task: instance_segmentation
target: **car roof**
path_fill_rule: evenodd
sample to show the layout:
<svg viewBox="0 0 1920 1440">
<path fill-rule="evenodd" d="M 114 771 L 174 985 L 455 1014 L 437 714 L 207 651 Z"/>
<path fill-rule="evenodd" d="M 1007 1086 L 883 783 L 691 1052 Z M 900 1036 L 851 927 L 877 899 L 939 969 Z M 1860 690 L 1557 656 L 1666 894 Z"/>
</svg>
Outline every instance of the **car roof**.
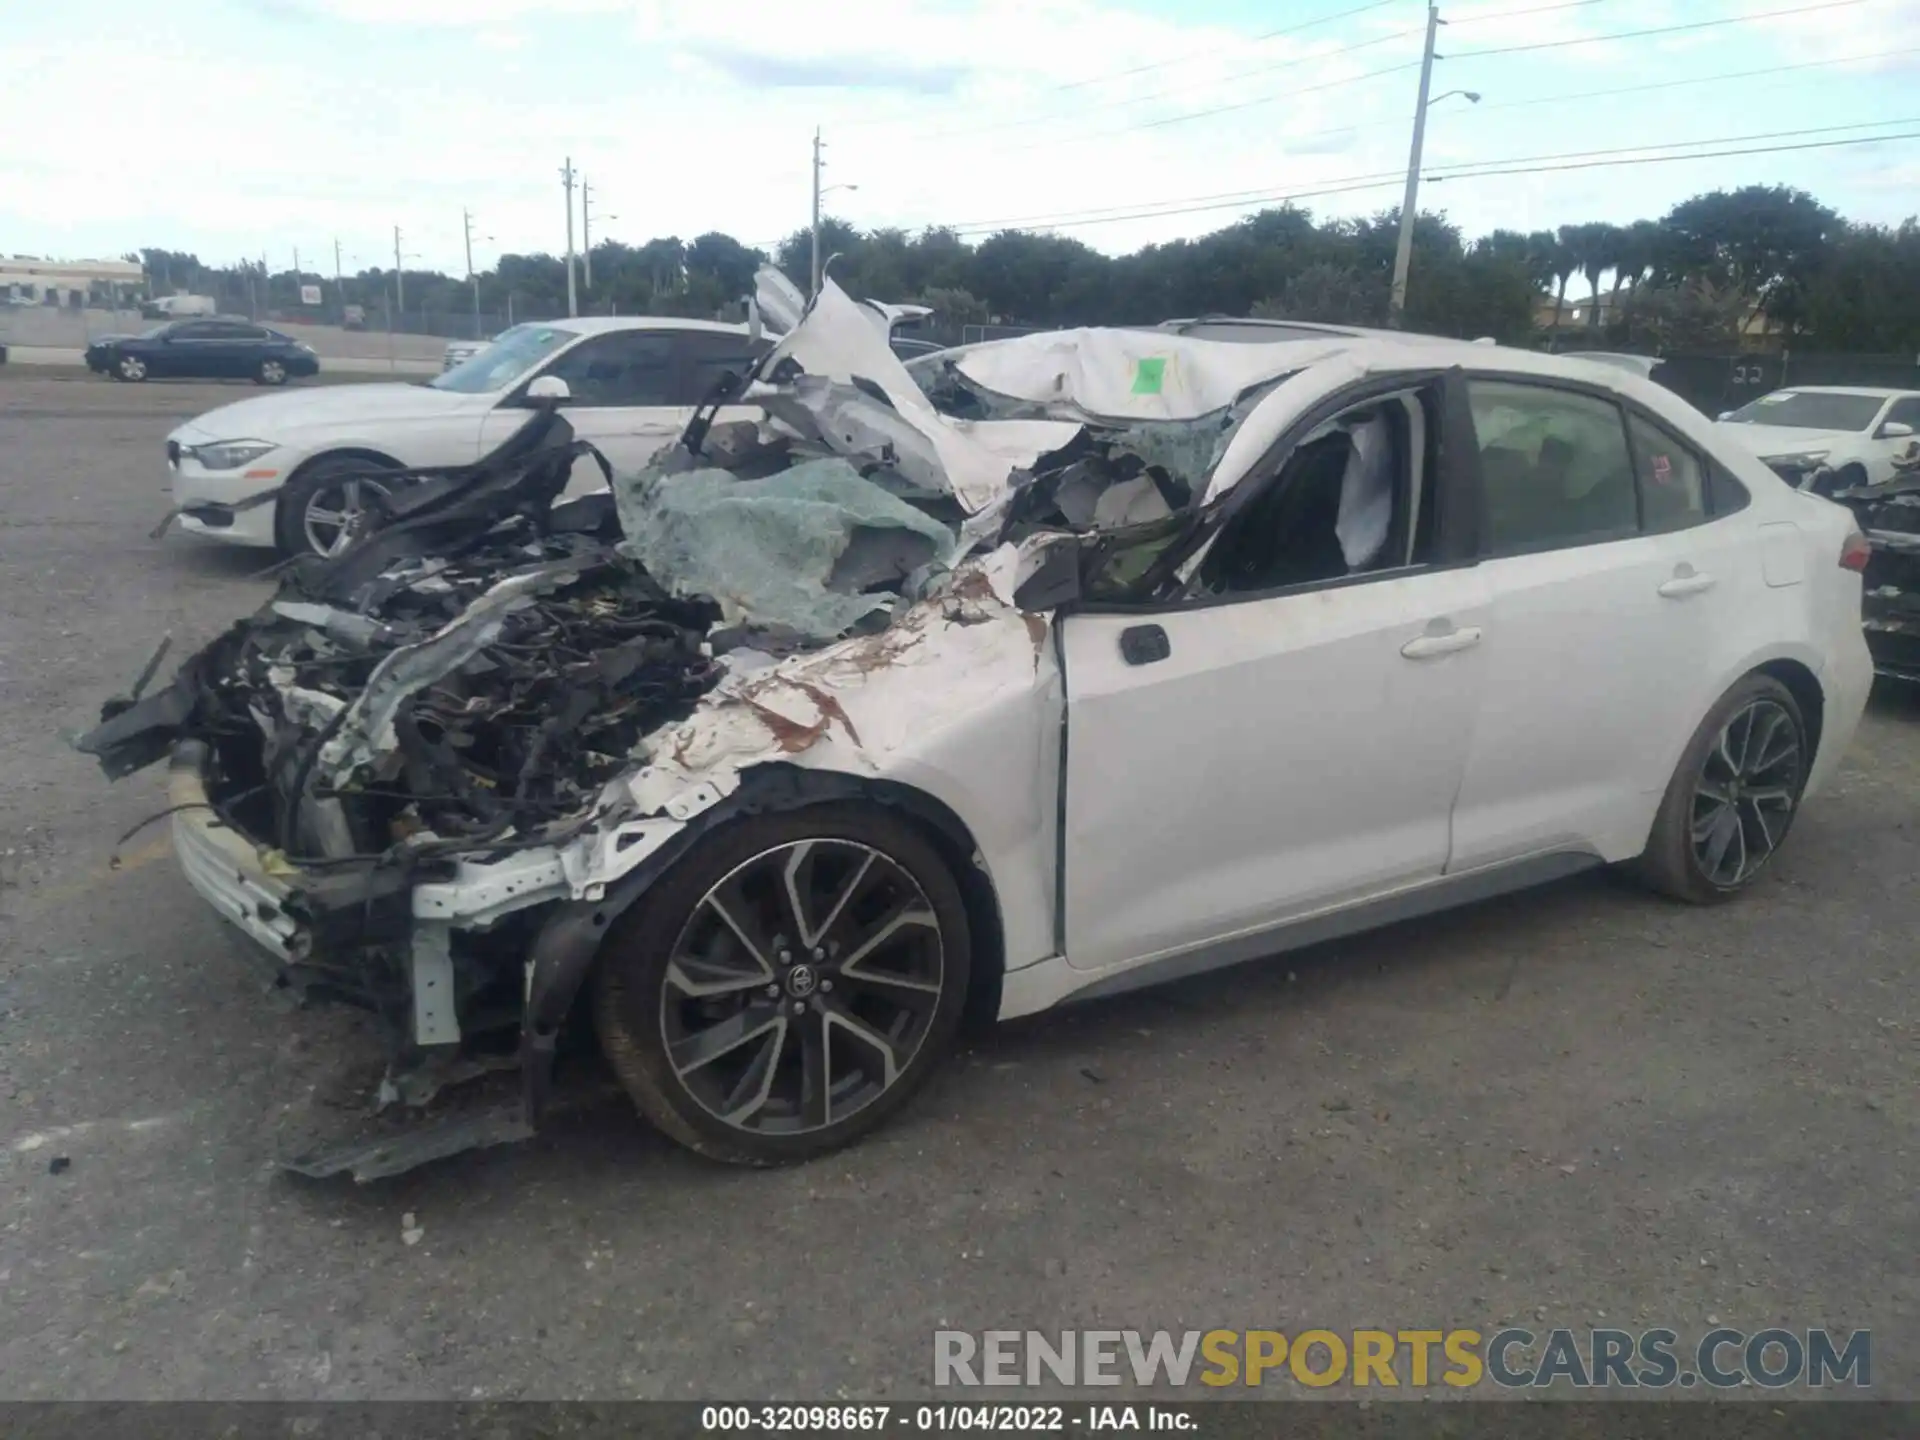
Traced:
<svg viewBox="0 0 1920 1440">
<path fill-rule="evenodd" d="M 523 322 L 585 334 L 597 334 L 628 330 L 668 330 L 734 334 L 748 333 L 745 325 L 667 316 L 583 316 L 551 321 Z"/>
<path fill-rule="evenodd" d="M 1770 394 L 1832 394 L 1884 399 L 1920 395 L 1920 391 L 1895 387 L 1873 387 L 1794 385 L 1782 385 Z"/>
</svg>

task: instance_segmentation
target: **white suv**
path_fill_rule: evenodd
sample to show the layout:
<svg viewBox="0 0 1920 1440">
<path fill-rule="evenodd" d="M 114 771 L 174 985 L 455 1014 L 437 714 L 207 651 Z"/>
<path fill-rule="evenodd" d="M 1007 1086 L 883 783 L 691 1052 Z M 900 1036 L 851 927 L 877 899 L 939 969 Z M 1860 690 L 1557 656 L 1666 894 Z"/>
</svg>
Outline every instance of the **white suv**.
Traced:
<svg viewBox="0 0 1920 1440">
<path fill-rule="evenodd" d="M 212 411 L 176 428 L 165 442 L 172 493 L 182 530 L 235 544 L 278 547 L 283 553 L 334 553 L 345 545 L 372 491 L 383 489 L 367 472 L 469 464 L 517 433 L 534 414 L 526 392 L 536 378 L 553 375 L 567 384 L 567 418 L 579 437 L 593 442 L 619 470 L 637 470 L 677 436 L 722 372 L 741 372 L 771 341 L 754 341 L 745 326 L 663 317 L 575 318 L 515 326 L 470 359 L 426 382 L 336 386 L 241 401 Z M 591 459 L 575 469 L 573 492 L 604 483 Z"/>
</svg>

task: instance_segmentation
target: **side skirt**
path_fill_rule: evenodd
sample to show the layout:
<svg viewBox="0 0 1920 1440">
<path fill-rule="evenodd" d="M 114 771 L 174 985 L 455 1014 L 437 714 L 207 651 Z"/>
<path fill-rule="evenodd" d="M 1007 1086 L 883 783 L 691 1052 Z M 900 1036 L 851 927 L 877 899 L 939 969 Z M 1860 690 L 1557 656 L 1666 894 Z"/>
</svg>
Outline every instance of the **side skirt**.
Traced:
<svg viewBox="0 0 1920 1440">
<path fill-rule="evenodd" d="M 1230 937 L 1204 946 L 1154 958 L 1105 974 L 1073 968 L 1061 955 L 1005 975 L 1000 1020 L 1036 1013 L 1063 1003 L 1107 997 L 1285 953 L 1565 878 L 1603 864 L 1601 857 L 1585 851 L 1561 851 L 1448 876 L 1345 907 L 1308 916 L 1277 927 Z"/>
</svg>

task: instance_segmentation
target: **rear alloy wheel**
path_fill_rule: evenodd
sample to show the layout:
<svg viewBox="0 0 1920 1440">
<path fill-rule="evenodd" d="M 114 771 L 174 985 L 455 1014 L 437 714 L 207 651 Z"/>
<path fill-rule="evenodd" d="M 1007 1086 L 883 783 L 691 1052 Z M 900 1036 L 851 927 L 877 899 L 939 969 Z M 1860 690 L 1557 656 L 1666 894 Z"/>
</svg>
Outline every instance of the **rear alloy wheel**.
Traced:
<svg viewBox="0 0 1920 1440">
<path fill-rule="evenodd" d="M 384 468 L 378 463 L 346 455 L 313 463 L 283 489 L 276 506 L 275 526 L 277 546 L 287 555 L 311 554 L 330 558 L 343 552 L 364 530 L 375 506 L 391 498 L 392 489 L 367 473 Z"/>
<path fill-rule="evenodd" d="M 1641 863 L 1642 873 L 1656 890 L 1699 904 L 1732 898 L 1756 879 L 1784 841 L 1797 812 L 1811 757 L 1804 716 L 1790 691 L 1768 676 L 1751 676 L 1727 694 L 1696 733 L 1669 788 Z"/>
<path fill-rule="evenodd" d="M 922 1086 L 949 1050 L 961 1017 L 969 976 L 971 943 L 959 888 L 936 850 L 907 822 L 889 813 L 860 806 L 836 805 L 746 820 L 718 832 L 689 853 L 607 937 L 595 979 L 594 1013 L 603 1048 L 640 1111 L 663 1131 L 702 1154 L 741 1164 L 777 1164 L 832 1151 L 874 1128 Z"/>
<path fill-rule="evenodd" d="M 148 377 L 148 368 L 146 362 L 137 356 L 127 355 L 119 358 L 114 366 L 114 373 L 118 379 L 127 382 L 144 382 Z"/>
<path fill-rule="evenodd" d="M 260 362 L 255 375 L 256 384 L 267 386 L 275 386 L 284 385 L 288 378 L 288 371 L 283 361 L 275 358 L 264 358 Z"/>
</svg>

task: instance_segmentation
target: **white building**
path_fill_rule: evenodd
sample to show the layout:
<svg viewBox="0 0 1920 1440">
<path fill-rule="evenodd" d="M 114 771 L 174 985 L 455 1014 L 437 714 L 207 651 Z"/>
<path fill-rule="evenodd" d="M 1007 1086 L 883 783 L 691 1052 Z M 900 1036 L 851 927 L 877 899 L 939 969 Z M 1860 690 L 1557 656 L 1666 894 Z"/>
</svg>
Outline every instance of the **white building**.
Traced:
<svg viewBox="0 0 1920 1440">
<path fill-rule="evenodd" d="M 84 305 L 96 282 L 111 286 L 116 292 L 145 289 L 145 273 L 140 263 L 121 260 L 56 261 L 17 256 L 0 256 L 0 298 L 69 307 Z"/>
</svg>

